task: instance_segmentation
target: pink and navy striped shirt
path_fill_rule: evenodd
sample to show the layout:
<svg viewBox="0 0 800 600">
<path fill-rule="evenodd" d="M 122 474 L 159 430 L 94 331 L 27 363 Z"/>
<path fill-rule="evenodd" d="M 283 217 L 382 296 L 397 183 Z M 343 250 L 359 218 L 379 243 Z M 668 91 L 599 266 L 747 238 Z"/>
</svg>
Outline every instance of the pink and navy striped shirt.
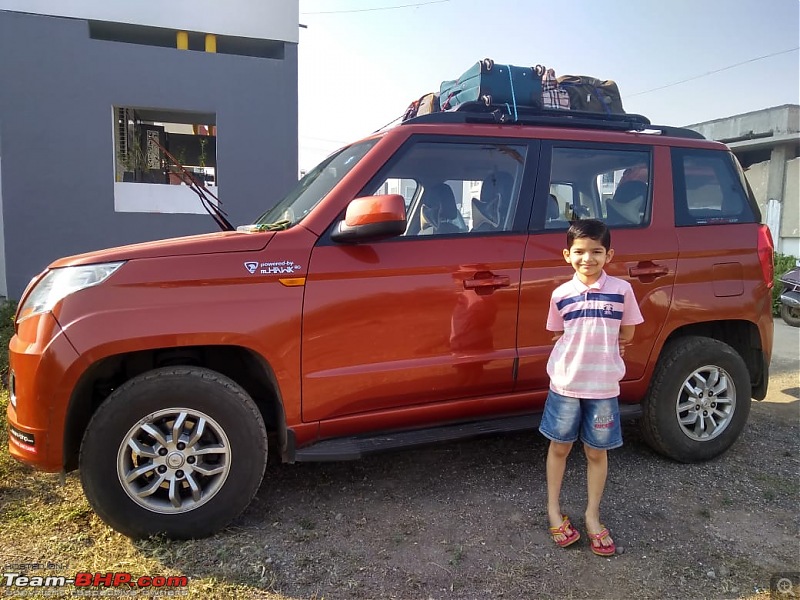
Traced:
<svg viewBox="0 0 800 600">
<path fill-rule="evenodd" d="M 630 284 L 626 281 L 610 276 L 603 272 L 597 282 L 588 287 L 575 276 L 552 292 L 546 327 L 552 332 L 564 331 L 563 336 L 558 339 L 548 360 L 547 371 L 551 381 L 550 386 L 553 391 L 564 396 L 587 399 L 613 398 L 619 395 L 619 382 L 625 374 L 625 366 L 619 351 L 619 331 L 621 325 L 634 325 L 644 322 Z"/>
</svg>

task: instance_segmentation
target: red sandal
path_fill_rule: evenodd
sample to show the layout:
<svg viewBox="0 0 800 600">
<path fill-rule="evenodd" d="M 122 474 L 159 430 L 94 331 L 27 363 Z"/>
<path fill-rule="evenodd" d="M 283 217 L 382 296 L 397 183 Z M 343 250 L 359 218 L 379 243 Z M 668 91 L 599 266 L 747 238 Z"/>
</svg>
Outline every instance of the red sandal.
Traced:
<svg viewBox="0 0 800 600">
<path fill-rule="evenodd" d="M 587 531 L 588 536 L 590 540 L 590 546 L 593 553 L 599 556 L 610 556 L 615 554 L 616 548 L 609 531 L 605 526 L 601 525 L 604 528 L 598 533 L 594 534 Z M 606 546 L 602 545 L 602 540 L 607 540 L 611 543 Z"/>
<path fill-rule="evenodd" d="M 549 532 L 552 537 L 554 542 L 560 547 L 566 547 L 576 542 L 580 539 L 580 534 L 577 529 L 572 526 L 569 519 L 566 515 L 562 515 L 562 524 L 558 527 L 549 527 Z M 556 535 L 562 535 L 564 539 L 557 540 Z M 572 534 L 567 534 L 567 528 L 571 529 Z"/>
</svg>

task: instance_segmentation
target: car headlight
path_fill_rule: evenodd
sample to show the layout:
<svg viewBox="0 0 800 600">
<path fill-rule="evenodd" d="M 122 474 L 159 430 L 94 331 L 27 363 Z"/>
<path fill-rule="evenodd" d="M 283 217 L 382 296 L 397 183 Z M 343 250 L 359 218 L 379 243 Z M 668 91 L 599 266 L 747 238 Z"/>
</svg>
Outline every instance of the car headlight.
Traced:
<svg viewBox="0 0 800 600">
<path fill-rule="evenodd" d="M 75 266 L 63 267 L 50 270 L 35 286 L 30 292 L 18 314 L 17 322 L 31 316 L 50 311 L 60 300 L 77 291 L 102 283 L 122 265 L 124 261 L 81 266 Z"/>
</svg>

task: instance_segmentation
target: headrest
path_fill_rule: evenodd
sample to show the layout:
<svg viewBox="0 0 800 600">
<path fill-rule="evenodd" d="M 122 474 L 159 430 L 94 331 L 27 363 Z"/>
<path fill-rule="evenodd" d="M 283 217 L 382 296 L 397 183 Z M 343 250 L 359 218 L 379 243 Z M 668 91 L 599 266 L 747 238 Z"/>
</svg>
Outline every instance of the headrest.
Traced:
<svg viewBox="0 0 800 600">
<path fill-rule="evenodd" d="M 613 196 L 613 202 L 620 204 L 626 204 L 636 199 L 644 199 L 647 195 L 647 184 L 641 181 L 632 180 L 621 183 L 616 190 Z"/>
<path fill-rule="evenodd" d="M 549 220 L 555 220 L 560 218 L 560 210 L 557 198 L 554 194 L 549 194 L 546 218 Z"/>
<path fill-rule="evenodd" d="M 501 221 L 507 214 L 513 188 L 513 177 L 505 172 L 495 172 L 483 179 L 479 199 L 472 199 L 473 230 L 496 230 L 502 227 Z"/>
<path fill-rule="evenodd" d="M 452 188 L 448 185 L 444 183 L 439 183 L 426 190 L 422 199 L 422 228 L 431 226 L 436 227 L 442 222 L 456 219 L 459 213 Z"/>
<path fill-rule="evenodd" d="M 423 204 L 431 207 L 438 206 L 439 210 L 439 216 L 441 220 L 451 220 L 458 217 L 458 210 L 453 190 L 450 186 L 444 183 L 440 183 L 431 187 L 425 195 L 423 199 Z"/>
</svg>

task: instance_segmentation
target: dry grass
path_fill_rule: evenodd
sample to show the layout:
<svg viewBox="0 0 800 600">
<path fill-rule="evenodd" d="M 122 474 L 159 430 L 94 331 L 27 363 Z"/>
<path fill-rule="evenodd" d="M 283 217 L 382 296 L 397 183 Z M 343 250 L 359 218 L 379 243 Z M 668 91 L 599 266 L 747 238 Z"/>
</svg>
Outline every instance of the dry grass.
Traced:
<svg viewBox="0 0 800 600">
<path fill-rule="evenodd" d="M 224 542 L 216 539 L 182 542 L 156 539 L 136 543 L 110 529 L 96 517 L 85 499 L 77 475 L 69 473 L 63 486 L 58 475 L 36 472 L 11 458 L 7 449 L 6 409 L 8 394 L 4 390 L 0 396 L 0 562 L 4 573 L 21 571 L 13 566 L 39 564 L 39 568 L 26 569 L 28 576 L 73 576 L 77 572 L 131 572 L 133 576 L 182 575 L 189 577 L 189 585 L 184 598 L 212 599 L 249 598 L 284 600 L 288 598 L 274 590 L 274 581 L 268 568 L 258 564 L 248 564 L 245 540 L 242 536 L 227 534 Z M 0 587 L 0 597 L 18 597 L 21 591 Z M 57 597 L 78 597 L 70 588 L 64 588 L 64 594 Z M 27 597 L 53 598 L 43 593 Z M 214 576 L 198 573 L 217 572 Z"/>
</svg>

